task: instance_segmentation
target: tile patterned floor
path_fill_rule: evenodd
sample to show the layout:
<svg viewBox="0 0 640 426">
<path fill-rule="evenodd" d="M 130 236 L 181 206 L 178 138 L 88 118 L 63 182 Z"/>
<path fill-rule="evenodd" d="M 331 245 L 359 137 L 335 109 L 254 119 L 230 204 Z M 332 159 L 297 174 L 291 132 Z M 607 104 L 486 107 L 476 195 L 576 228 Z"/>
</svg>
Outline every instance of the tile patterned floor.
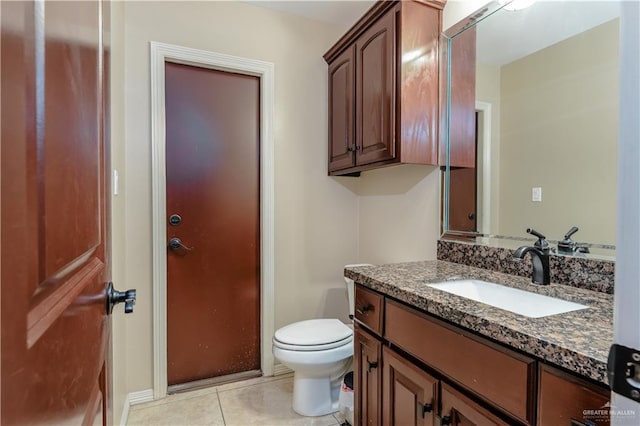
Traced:
<svg viewBox="0 0 640 426">
<path fill-rule="evenodd" d="M 293 375 L 288 375 L 252 379 L 200 390 L 171 395 L 162 400 L 132 406 L 129 413 L 128 426 L 154 426 L 221 425 L 235 426 L 256 425 L 268 426 L 289 425 L 312 426 L 331 426 L 340 425 L 342 421 L 339 414 L 319 417 L 304 417 L 295 413 L 291 407 L 293 384 Z"/>
</svg>

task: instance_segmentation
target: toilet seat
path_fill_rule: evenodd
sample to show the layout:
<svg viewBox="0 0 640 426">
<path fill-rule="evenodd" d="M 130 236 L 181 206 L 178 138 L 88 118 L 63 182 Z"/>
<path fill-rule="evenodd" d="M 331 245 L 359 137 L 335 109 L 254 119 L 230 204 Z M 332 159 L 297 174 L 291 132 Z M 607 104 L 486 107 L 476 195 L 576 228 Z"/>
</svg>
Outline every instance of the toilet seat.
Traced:
<svg viewBox="0 0 640 426">
<path fill-rule="evenodd" d="M 311 320 L 302 321 L 283 327 L 276 332 L 273 341 L 274 345 L 282 349 L 297 351 L 319 351 L 331 349 L 343 346 L 349 344 L 353 341 L 353 330 L 337 319 L 315 319 Z"/>
</svg>

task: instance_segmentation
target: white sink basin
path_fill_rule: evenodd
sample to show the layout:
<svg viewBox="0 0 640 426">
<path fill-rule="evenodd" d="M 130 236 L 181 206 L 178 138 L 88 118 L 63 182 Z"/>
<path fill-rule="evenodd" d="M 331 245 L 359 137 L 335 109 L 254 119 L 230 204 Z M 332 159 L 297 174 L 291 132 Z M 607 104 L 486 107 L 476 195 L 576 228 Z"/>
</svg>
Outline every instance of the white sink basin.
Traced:
<svg viewBox="0 0 640 426">
<path fill-rule="evenodd" d="M 434 288 L 479 302 L 531 318 L 539 318 L 574 311 L 588 308 L 587 306 L 513 288 L 493 283 L 477 280 L 457 280 L 427 285 Z"/>
</svg>

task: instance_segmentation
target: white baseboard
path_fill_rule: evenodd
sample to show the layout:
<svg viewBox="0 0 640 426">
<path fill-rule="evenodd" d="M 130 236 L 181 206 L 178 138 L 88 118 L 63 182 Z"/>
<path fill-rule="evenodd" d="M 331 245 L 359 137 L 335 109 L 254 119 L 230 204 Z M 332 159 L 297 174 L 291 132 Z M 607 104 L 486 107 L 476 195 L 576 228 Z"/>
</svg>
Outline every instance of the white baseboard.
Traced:
<svg viewBox="0 0 640 426">
<path fill-rule="evenodd" d="M 133 392 L 129 393 L 128 398 L 131 405 L 135 405 L 147 402 L 153 401 L 154 399 L 153 393 L 153 389 L 148 389 L 141 391 Z"/>
<path fill-rule="evenodd" d="M 120 426 L 126 426 L 128 419 L 130 408 L 133 405 L 141 404 L 147 402 L 154 401 L 153 393 L 153 389 L 148 389 L 142 391 L 132 392 L 127 395 L 124 402 L 122 413 L 120 421 Z"/>
<path fill-rule="evenodd" d="M 293 372 L 294 371 L 287 367 L 282 364 L 279 363 L 274 365 L 273 374 L 275 376 L 293 373 Z"/>
</svg>

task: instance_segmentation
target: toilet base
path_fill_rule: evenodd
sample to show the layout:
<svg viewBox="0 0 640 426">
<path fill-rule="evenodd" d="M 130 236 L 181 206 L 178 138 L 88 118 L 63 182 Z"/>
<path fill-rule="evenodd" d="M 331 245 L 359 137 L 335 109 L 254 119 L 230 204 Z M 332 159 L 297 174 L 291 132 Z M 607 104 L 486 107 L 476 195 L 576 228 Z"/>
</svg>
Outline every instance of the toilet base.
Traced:
<svg viewBox="0 0 640 426">
<path fill-rule="evenodd" d="M 324 377 L 310 377 L 298 373 L 294 373 L 293 410 L 297 413 L 303 416 L 321 416 L 337 412 L 339 407 L 338 400 L 343 377 L 346 372 L 346 370 L 334 378 Z"/>
</svg>

